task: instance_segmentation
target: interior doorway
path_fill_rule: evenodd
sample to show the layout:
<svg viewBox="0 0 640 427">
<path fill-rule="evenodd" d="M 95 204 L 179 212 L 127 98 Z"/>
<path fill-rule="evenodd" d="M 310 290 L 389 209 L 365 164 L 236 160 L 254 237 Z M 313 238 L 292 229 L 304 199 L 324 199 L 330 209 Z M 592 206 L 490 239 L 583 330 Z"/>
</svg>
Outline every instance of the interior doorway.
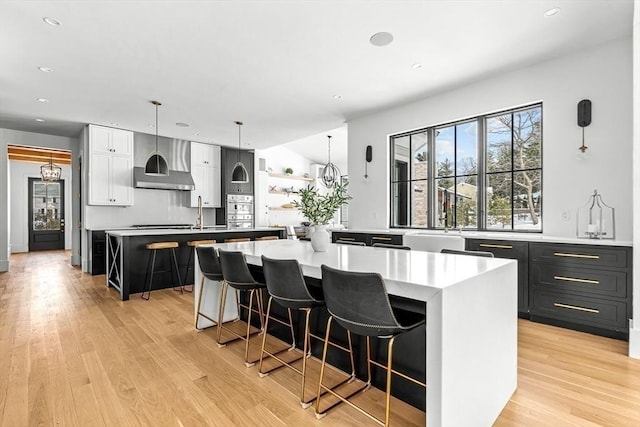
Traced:
<svg viewBox="0 0 640 427">
<path fill-rule="evenodd" d="M 29 191 L 28 200 L 29 246 L 29 251 L 65 249 L 65 237 L 64 180 L 60 180 L 53 182 L 45 182 L 38 178 L 28 178 L 28 187 Z"/>
</svg>

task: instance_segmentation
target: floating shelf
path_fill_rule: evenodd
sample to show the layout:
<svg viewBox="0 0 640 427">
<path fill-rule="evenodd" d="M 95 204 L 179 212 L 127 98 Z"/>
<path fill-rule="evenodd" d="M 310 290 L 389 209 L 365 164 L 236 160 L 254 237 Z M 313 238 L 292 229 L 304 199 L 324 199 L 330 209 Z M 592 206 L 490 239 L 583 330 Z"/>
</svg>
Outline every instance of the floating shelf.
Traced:
<svg viewBox="0 0 640 427">
<path fill-rule="evenodd" d="M 281 178 L 288 179 L 296 180 L 309 181 L 309 182 L 314 181 L 314 178 L 301 176 L 283 174 L 271 173 L 267 174 L 271 177 Z"/>
<path fill-rule="evenodd" d="M 300 209 L 296 208 L 292 208 L 276 207 L 270 207 L 267 209 L 277 211 L 297 211 Z"/>
<path fill-rule="evenodd" d="M 288 192 L 280 190 L 270 190 L 268 191 L 270 194 L 274 194 L 291 195 L 297 195 L 297 192 Z"/>
</svg>

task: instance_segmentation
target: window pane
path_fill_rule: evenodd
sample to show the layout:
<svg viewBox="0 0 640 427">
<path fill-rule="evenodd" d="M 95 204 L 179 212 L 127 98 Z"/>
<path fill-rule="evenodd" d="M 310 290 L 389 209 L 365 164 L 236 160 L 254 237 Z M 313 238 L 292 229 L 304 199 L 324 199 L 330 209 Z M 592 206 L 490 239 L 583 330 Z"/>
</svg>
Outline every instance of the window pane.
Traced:
<svg viewBox="0 0 640 427">
<path fill-rule="evenodd" d="M 436 129 L 435 153 L 436 163 L 436 176 L 440 177 L 443 176 L 454 176 L 455 142 L 455 128 L 454 126 Z"/>
<path fill-rule="evenodd" d="M 394 138 L 392 142 L 393 146 L 393 157 L 394 155 L 393 164 L 394 164 L 392 177 L 392 181 L 400 181 L 407 180 L 409 171 L 408 167 L 410 160 L 410 136 L 402 136 L 404 137 Z"/>
<path fill-rule="evenodd" d="M 514 113 L 513 120 L 513 131 L 514 139 L 513 143 L 514 157 L 514 170 L 519 170 L 537 168 L 541 168 L 541 108 L 538 107 Z"/>
<path fill-rule="evenodd" d="M 456 161 L 456 175 L 469 175 L 477 173 L 477 121 L 465 123 L 456 126 Z"/>
<path fill-rule="evenodd" d="M 487 146 L 486 150 L 487 156 L 486 160 L 487 168 L 487 172 L 492 172 L 507 171 L 511 170 L 511 113 L 502 115 L 486 119 L 486 132 Z"/>
<path fill-rule="evenodd" d="M 486 199 L 487 201 L 487 229 L 512 229 L 512 217 L 511 173 L 500 173 L 498 174 L 491 174 L 487 175 Z"/>
<path fill-rule="evenodd" d="M 416 227 L 427 227 L 428 223 L 428 213 L 427 209 L 428 191 L 428 180 L 421 180 L 419 181 L 415 181 L 411 183 L 413 189 L 412 212 L 411 226 Z"/>
<path fill-rule="evenodd" d="M 412 172 L 412 179 L 426 179 L 428 170 L 427 155 L 427 136 L 426 132 L 421 132 L 416 134 L 411 135 L 412 161 L 413 159 Z"/>
<path fill-rule="evenodd" d="M 60 183 L 52 183 L 46 184 L 41 181 L 33 181 L 33 211 L 32 226 L 33 230 L 60 230 L 61 226 L 60 213 Z"/>
<path fill-rule="evenodd" d="M 539 169 L 534 171 L 518 172 L 514 173 L 514 194 L 513 198 L 514 212 L 514 229 L 527 230 L 541 230 L 541 198 L 540 194 L 541 173 Z"/>
<path fill-rule="evenodd" d="M 470 176 L 457 178 L 455 204 L 455 210 L 456 214 L 454 228 L 477 228 L 477 211 L 478 189 L 475 183 L 477 180 L 477 176 Z"/>
<path fill-rule="evenodd" d="M 409 226 L 409 188 L 410 182 L 401 182 L 399 183 L 392 184 L 392 219 L 391 224 L 394 226 Z"/>
<path fill-rule="evenodd" d="M 453 178 L 441 178 L 436 180 L 437 195 L 436 200 L 436 217 L 435 221 L 437 229 L 446 227 L 449 228 L 453 227 L 454 222 L 453 209 L 452 207 L 455 205 L 454 198 L 454 193 Z"/>
</svg>

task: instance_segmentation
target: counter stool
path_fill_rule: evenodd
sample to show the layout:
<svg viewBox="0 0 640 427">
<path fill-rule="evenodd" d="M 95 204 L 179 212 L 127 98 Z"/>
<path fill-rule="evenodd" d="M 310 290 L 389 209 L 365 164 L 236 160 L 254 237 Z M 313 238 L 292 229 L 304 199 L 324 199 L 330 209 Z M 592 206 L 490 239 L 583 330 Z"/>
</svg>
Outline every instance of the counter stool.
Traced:
<svg viewBox="0 0 640 427">
<path fill-rule="evenodd" d="M 249 242 L 252 240 L 249 238 L 230 238 L 224 240 L 224 243 L 245 242 Z"/>
<path fill-rule="evenodd" d="M 227 343 L 240 339 L 245 340 L 245 367 L 253 366 L 258 359 L 250 361 L 248 357 L 249 349 L 250 335 L 264 331 L 264 322 L 262 298 L 261 290 L 266 288 L 265 284 L 259 283 L 254 279 L 250 272 L 243 253 L 239 251 L 226 251 L 219 249 L 219 256 L 222 273 L 224 279 L 221 290 L 218 317 L 217 342 L 219 347 L 224 347 Z M 236 298 L 238 306 L 238 314 L 240 317 L 240 308 L 246 308 L 248 313 L 247 318 L 246 335 L 241 335 L 225 326 L 223 321 L 223 317 L 228 287 L 232 287 L 236 293 Z M 260 323 L 260 329 L 252 331 L 251 318 L 253 312 L 258 312 Z M 246 305 L 241 302 L 239 292 L 249 292 L 249 304 Z M 222 329 L 226 329 L 235 336 L 229 340 L 222 341 Z M 257 293 L 257 310 L 253 308 L 253 300 Z"/>
<path fill-rule="evenodd" d="M 303 408 L 309 407 L 316 398 L 317 394 L 309 399 L 305 397 L 305 386 L 307 359 L 311 354 L 310 337 L 323 341 L 325 339 L 310 332 L 309 322 L 311 313 L 314 308 L 325 306 L 321 290 L 308 287 L 305 281 L 298 260 L 272 259 L 262 256 L 263 271 L 268 291 L 270 295 L 267 308 L 259 367 L 259 377 L 265 377 L 275 370 L 285 366 L 289 367 L 301 376 L 300 403 Z M 270 319 L 287 326 L 291 329 L 292 339 L 291 347 L 273 353 L 265 350 L 269 323 Z M 278 357 L 281 352 L 293 350 L 296 346 L 294 332 L 291 316 L 291 309 L 305 312 L 303 352 L 299 357 L 286 361 Z M 350 355 L 352 372 L 351 376 L 333 386 L 334 388 L 347 382 L 352 381 L 355 377 L 355 363 L 351 343 L 350 335 L 348 335 L 349 348 L 345 348 L 337 344 L 330 342 L 329 344 L 348 352 Z M 271 307 L 274 300 L 278 304 L 287 309 L 289 319 L 289 323 L 276 318 L 271 317 Z M 276 360 L 281 363 L 268 370 L 263 370 L 263 362 L 266 356 Z M 295 367 L 292 363 L 302 359 L 302 369 Z"/>
<path fill-rule="evenodd" d="M 253 240 L 257 241 L 274 240 L 279 240 L 279 237 L 277 236 L 264 236 L 260 237 L 257 237 Z"/>
<path fill-rule="evenodd" d="M 198 245 L 193 245 L 197 252 L 199 265 L 202 275 L 196 307 L 197 307 L 197 313 L 195 323 L 195 328 L 198 329 L 198 321 L 200 316 L 201 316 L 217 325 L 218 325 L 218 321 L 201 312 L 202 297 L 204 288 L 205 278 L 212 281 L 221 282 L 224 280 L 221 269 L 219 257 L 214 247 L 198 247 Z"/>
<path fill-rule="evenodd" d="M 217 240 L 209 239 L 202 240 L 198 240 L 188 241 L 186 244 L 188 248 L 189 252 L 187 264 L 184 274 L 184 278 L 182 282 L 184 285 L 184 290 L 187 292 L 193 292 L 193 284 L 191 289 L 186 289 L 189 269 L 194 270 L 194 266 L 192 266 L 193 255 L 194 253 L 194 248 L 200 245 L 207 244 L 215 244 Z"/>
<path fill-rule="evenodd" d="M 320 390 L 324 389 L 379 424 L 389 426 L 391 373 L 425 387 L 425 383 L 392 369 L 394 340 L 400 335 L 425 324 L 425 315 L 391 307 L 384 281 L 380 274 L 343 271 L 322 265 L 322 283 L 327 309 L 330 315 L 328 320 L 317 394 L 320 396 Z M 327 343 L 333 319 L 340 325 L 353 333 L 366 337 L 367 351 L 367 381 L 362 389 L 368 388 L 371 383 L 371 365 L 386 369 L 386 392 L 384 420 L 378 418 L 348 400 L 353 394 L 344 397 L 322 385 L 326 361 Z M 376 361 L 371 360 L 370 340 L 372 336 L 381 339 L 388 339 L 386 366 Z M 320 397 L 317 398 L 315 411 L 317 418 L 322 418 L 330 408 L 320 411 Z"/>
<path fill-rule="evenodd" d="M 175 252 L 175 248 L 179 246 L 178 242 L 172 241 L 167 242 L 158 242 L 146 244 L 146 249 L 154 251 L 150 255 L 146 277 L 148 280 L 145 279 L 146 285 L 146 291 L 143 287 L 142 299 L 149 300 L 152 286 L 152 282 L 154 273 L 168 272 L 167 270 L 159 271 L 155 271 L 155 264 L 156 254 L 158 250 L 163 250 L 170 249 L 170 257 L 173 261 L 173 265 L 170 258 L 170 269 L 172 281 L 173 281 L 173 270 L 175 266 L 176 275 L 178 279 L 180 292 L 184 293 L 184 287 L 181 279 Z M 146 299 L 144 296 L 145 293 L 149 293 Z M 175 291 L 175 282 L 173 282 L 174 286 Z"/>
</svg>

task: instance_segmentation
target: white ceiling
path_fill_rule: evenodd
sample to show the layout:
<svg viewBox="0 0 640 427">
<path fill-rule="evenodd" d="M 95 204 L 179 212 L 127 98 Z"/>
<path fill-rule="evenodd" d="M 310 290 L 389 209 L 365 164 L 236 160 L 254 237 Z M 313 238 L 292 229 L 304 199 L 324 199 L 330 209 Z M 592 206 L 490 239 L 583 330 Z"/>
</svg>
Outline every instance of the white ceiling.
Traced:
<svg viewBox="0 0 640 427">
<path fill-rule="evenodd" d="M 631 34 L 633 0 L 366 1 L 0 1 L 0 127 L 75 137 L 84 123 L 94 123 L 153 134 L 154 109 L 149 100 L 161 100 L 159 133 L 164 136 L 235 146 L 239 140 L 234 120 L 243 120 L 242 148 L 264 148 L 326 133 L 363 114 L 429 96 L 503 71 L 515 69 Z M 382 30 L 393 33 L 394 41 L 384 48 L 369 44 L 371 35 Z M 53 17 L 63 24 L 57 28 L 44 23 L 42 17 Z M 545 17 L 544 12 L 554 6 L 561 9 L 557 16 Z M 52 73 L 39 72 L 38 66 L 52 67 Z M 175 122 L 189 122 L 189 128 L 176 127 Z M 51 100 L 45 104 L 36 101 L 40 96 Z M 421 63 L 423 68 L 413 69 L 413 63 Z M 326 154 L 326 144 L 319 148 Z"/>
</svg>

